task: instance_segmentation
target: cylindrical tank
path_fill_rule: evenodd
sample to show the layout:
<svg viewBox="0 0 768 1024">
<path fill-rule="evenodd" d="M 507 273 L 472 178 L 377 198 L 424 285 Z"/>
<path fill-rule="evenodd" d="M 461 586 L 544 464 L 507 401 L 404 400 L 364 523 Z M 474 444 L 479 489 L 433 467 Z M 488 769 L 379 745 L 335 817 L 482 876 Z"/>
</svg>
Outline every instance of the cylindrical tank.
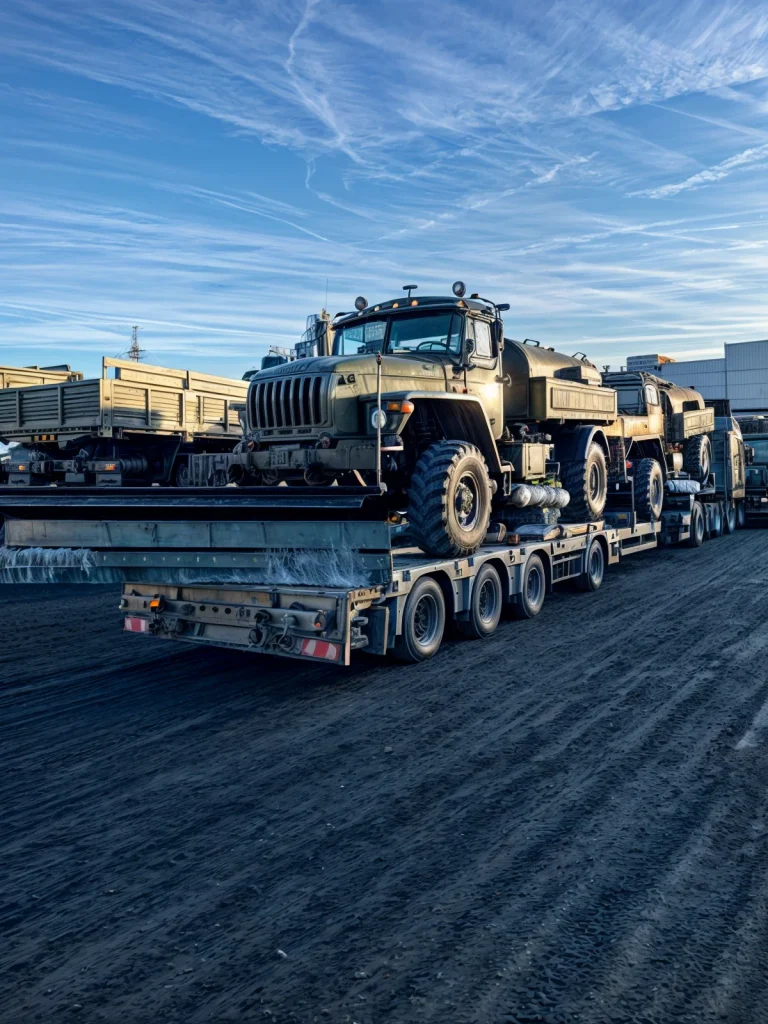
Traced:
<svg viewBox="0 0 768 1024">
<path fill-rule="evenodd" d="M 502 362 L 503 371 L 512 381 L 504 390 L 504 415 L 507 422 L 546 419 L 565 420 L 585 422 L 610 422 L 616 415 L 615 393 L 603 386 L 600 371 L 585 359 L 574 357 L 534 344 L 505 340 Z M 554 380 L 562 383 L 557 389 L 547 388 L 543 382 Z"/>
</svg>

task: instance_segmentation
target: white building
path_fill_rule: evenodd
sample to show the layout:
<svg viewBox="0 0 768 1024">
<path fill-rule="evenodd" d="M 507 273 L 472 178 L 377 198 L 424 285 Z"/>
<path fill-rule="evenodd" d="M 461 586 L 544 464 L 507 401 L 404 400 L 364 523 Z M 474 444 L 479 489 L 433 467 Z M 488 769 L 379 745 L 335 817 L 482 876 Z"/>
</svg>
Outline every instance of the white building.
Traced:
<svg viewBox="0 0 768 1024">
<path fill-rule="evenodd" d="M 695 388 L 706 399 L 729 399 L 733 413 L 768 412 L 768 340 L 743 343 L 725 344 L 725 355 L 721 358 L 678 361 L 663 365 L 658 372 L 660 376 L 674 383 Z"/>
</svg>

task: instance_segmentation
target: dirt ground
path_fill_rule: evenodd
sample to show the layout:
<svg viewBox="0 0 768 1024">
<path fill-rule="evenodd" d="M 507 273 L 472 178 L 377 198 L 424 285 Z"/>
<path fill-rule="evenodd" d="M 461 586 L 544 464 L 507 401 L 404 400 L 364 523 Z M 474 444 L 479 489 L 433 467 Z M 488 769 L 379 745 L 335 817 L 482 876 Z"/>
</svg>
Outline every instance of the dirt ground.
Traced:
<svg viewBox="0 0 768 1024">
<path fill-rule="evenodd" d="M 0 587 L 2 776 L 0 1019 L 4 1022 L 358 1022 L 490 1022 L 734 1022 L 768 1022 L 768 627 L 768 533 L 745 532 L 691 549 L 638 555 L 610 573 L 597 595 L 564 592 L 552 598 L 536 621 L 504 623 L 490 642 L 453 641 L 429 664 L 408 668 L 364 656 L 348 671 L 194 648 L 123 633 L 114 587 Z"/>
</svg>

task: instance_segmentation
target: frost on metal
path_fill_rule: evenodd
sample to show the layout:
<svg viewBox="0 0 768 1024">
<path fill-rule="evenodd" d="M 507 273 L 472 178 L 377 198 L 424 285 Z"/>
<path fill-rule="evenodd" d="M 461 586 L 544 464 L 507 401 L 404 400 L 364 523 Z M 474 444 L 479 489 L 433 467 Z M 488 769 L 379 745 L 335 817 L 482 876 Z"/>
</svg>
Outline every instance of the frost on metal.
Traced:
<svg viewBox="0 0 768 1024">
<path fill-rule="evenodd" d="M 16 548 L 4 546 L 0 548 L 0 582 L 5 583 L 101 582 L 109 582 L 109 580 L 92 578 L 96 569 L 92 552 L 86 549 L 59 548 L 55 549 L 39 548 Z"/>
<path fill-rule="evenodd" d="M 19 548 L 0 546 L 0 583 L 109 583 L 130 580 L 134 582 L 148 581 L 170 584 L 196 584 L 287 585 L 347 588 L 370 586 L 369 574 L 358 551 L 346 549 L 279 549 L 265 552 L 265 563 L 248 567 L 156 566 L 121 568 L 98 565 L 95 554 L 87 549 L 57 548 Z"/>
<path fill-rule="evenodd" d="M 280 549 L 268 552 L 265 582 L 271 583 L 345 588 L 364 587 L 370 584 L 369 574 L 358 551 L 350 549 Z"/>
</svg>

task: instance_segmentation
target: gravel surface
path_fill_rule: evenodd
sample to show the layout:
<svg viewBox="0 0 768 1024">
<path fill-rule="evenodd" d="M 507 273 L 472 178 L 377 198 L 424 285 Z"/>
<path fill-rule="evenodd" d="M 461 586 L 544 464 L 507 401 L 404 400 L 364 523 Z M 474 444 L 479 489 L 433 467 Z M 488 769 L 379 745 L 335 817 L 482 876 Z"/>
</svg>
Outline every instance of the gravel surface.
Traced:
<svg viewBox="0 0 768 1024">
<path fill-rule="evenodd" d="M 364 656 L 348 671 L 198 648 L 122 633 L 115 588 L 0 586 L 2 775 L 0 1020 L 4 1022 L 296 1022 L 488 1024 L 583 1022 L 768 1022 L 768 703 L 766 601 L 768 534 L 747 531 L 691 549 L 645 553 L 610 571 L 597 595 L 566 591 L 550 599 L 538 620 L 504 623 L 490 641 L 451 641 L 432 662 L 411 668 Z"/>
</svg>

